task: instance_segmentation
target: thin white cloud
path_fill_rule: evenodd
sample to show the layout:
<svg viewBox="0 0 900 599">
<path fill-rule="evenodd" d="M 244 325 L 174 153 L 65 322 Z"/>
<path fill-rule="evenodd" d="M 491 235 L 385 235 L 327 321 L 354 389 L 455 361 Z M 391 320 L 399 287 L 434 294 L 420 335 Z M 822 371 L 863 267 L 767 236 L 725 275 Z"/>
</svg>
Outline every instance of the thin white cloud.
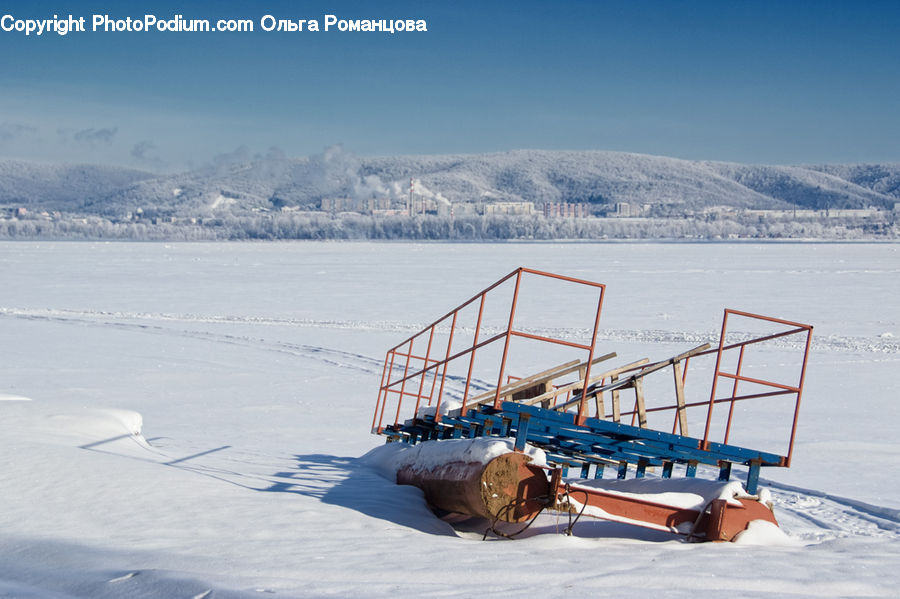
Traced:
<svg viewBox="0 0 900 599">
<path fill-rule="evenodd" d="M 112 143 L 118 131 L 118 127 L 113 127 L 109 128 L 89 128 L 74 132 L 72 137 L 76 142 L 92 144 L 107 144 Z"/>
<path fill-rule="evenodd" d="M 130 154 L 135 161 L 143 166 L 155 168 L 160 168 L 164 165 L 164 161 L 159 157 L 157 145 L 148 140 L 141 140 L 134 144 L 130 150 Z"/>
<path fill-rule="evenodd" d="M 32 135 L 37 132 L 37 128 L 33 126 L 20 123 L 6 122 L 0 124 L 0 143 L 3 143 L 16 140 L 23 137 Z"/>
</svg>

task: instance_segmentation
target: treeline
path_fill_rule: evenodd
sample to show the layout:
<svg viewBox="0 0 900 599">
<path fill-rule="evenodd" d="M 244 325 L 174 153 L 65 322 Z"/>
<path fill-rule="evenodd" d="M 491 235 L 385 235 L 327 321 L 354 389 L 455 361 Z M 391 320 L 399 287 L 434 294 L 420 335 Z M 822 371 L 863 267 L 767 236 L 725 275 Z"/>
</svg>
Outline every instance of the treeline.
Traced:
<svg viewBox="0 0 900 599">
<path fill-rule="evenodd" d="M 889 220 L 814 218 L 790 221 L 762 221 L 748 217 L 731 219 L 659 218 L 654 219 L 546 218 L 539 216 L 465 216 L 456 218 L 433 216 L 370 216 L 358 214 L 336 215 L 294 213 L 273 215 L 231 216 L 204 220 L 202 224 L 182 222 L 156 224 L 112 221 L 96 217 L 71 219 L 0 219 L 0 239 L 181 241 L 224 240 L 382 240 L 453 241 L 541 240 L 766 239 L 880 240 L 900 239 L 900 226 Z"/>
</svg>

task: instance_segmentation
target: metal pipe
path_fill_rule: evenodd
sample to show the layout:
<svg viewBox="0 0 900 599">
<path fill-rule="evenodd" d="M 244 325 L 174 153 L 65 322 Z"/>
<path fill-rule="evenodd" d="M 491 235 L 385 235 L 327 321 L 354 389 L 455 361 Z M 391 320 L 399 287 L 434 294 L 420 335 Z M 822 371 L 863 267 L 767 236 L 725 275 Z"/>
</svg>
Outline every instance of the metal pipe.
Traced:
<svg viewBox="0 0 900 599">
<path fill-rule="evenodd" d="M 605 286 L 600 286 L 600 292 L 589 351 L 588 359 L 584 377 L 585 382 L 582 391 L 582 396 L 576 421 L 577 424 L 583 425 L 587 417 L 586 403 L 587 401 L 587 391 L 590 384 L 591 367 L 592 367 L 602 308 L 603 298 L 605 291 Z"/>
<path fill-rule="evenodd" d="M 420 405 L 426 376 L 426 372 L 423 368 L 421 372 L 421 377 L 418 391 L 416 395 L 416 403 L 414 413 L 414 415 L 418 415 Z M 425 364 L 427 365 L 429 358 L 434 335 L 434 328 L 432 325 L 426 350 L 425 359 Z"/>
<path fill-rule="evenodd" d="M 510 309 L 508 324 L 506 331 L 506 336 L 500 366 L 496 394 L 494 400 L 494 408 L 499 408 L 500 400 L 500 390 L 503 384 L 503 380 L 511 338 L 519 290 L 522 277 L 522 271 L 520 270 L 516 277 Z"/>
<path fill-rule="evenodd" d="M 458 313 L 459 312 L 454 312 L 451 324 L 451 328 L 449 336 L 445 358 L 443 362 L 444 367 L 441 376 L 441 381 L 438 393 L 438 398 L 436 406 L 435 422 L 440 422 L 440 409 L 448 365 L 450 360 L 450 356 Z"/>
<path fill-rule="evenodd" d="M 786 458 L 786 467 L 790 466 L 796 431 L 803 386 L 805 378 L 808 356 L 810 350 L 811 344 L 812 327 L 810 326 L 808 330 L 807 339 L 798 387 L 791 433 L 788 450 Z"/>
<path fill-rule="evenodd" d="M 791 394 L 794 392 L 788 391 L 772 391 L 774 392 L 761 393 L 739 396 L 732 398 L 730 397 L 717 399 L 713 402 L 717 404 L 735 401 L 740 401 L 752 399 L 768 398 Z M 677 406 L 659 406 L 655 407 L 646 408 L 646 413 L 655 412 L 661 412 L 671 410 L 677 410 Z M 686 408 L 705 406 L 709 404 L 708 400 L 686 403 L 684 407 Z M 629 415 L 633 412 L 621 412 L 620 416 Z"/>
<path fill-rule="evenodd" d="M 719 376 L 728 317 L 729 311 L 726 309 L 724 313 L 722 326 L 719 343 L 719 347 L 717 355 L 708 407 L 707 416 L 702 443 L 702 447 L 704 450 L 708 448 L 709 434 L 711 423 L 712 412 L 715 401 L 715 397 L 717 382 Z"/>
<path fill-rule="evenodd" d="M 564 275 L 522 267 L 521 271 L 549 278 L 561 280 L 586 285 L 601 288 L 605 288 L 605 284 L 595 282 L 583 279 L 576 278 Z"/>
<path fill-rule="evenodd" d="M 387 394 L 384 390 L 385 377 L 386 377 L 388 370 L 388 354 L 386 354 L 380 386 L 374 414 L 373 413 L 372 429 L 375 430 L 379 410 L 382 399 L 382 394 L 384 391 L 384 398 L 386 401 Z"/>
<path fill-rule="evenodd" d="M 384 401 L 382 404 L 380 418 L 379 416 L 378 429 L 380 430 L 383 424 L 384 413 L 387 402 L 389 385 L 390 377 L 393 370 L 394 356 L 392 350 L 389 350 L 388 353 L 391 356 L 390 361 L 390 365 L 388 369 L 388 384 L 384 388 L 385 392 Z"/>
<path fill-rule="evenodd" d="M 734 374 L 722 372 L 718 376 L 735 380 L 735 382 L 739 381 L 748 382 L 771 387 L 782 389 L 793 392 L 797 392 L 799 388 L 791 386 L 755 378 L 741 376 Z"/>
<path fill-rule="evenodd" d="M 811 329 L 812 326 L 796 322 L 763 315 L 731 309 L 725 309 L 726 313 L 734 314 L 734 315 L 746 317 L 795 327 L 803 329 Z"/>
<path fill-rule="evenodd" d="M 742 379 L 740 375 L 746 346 L 742 346 L 739 353 L 738 363 L 736 368 L 730 406 L 727 421 L 725 433 L 723 441 L 726 445 L 728 442 L 734 410 L 734 399 L 737 395 L 737 391 L 739 383 Z"/>
<path fill-rule="evenodd" d="M 736 342 L 723 348 L 726 351 L 747 345 L 750 345 L 800 333 L 808 330 L 806 326 L 761 337 L 754 338 L 746 341 Z M 700 356 L 716 353 L 718 349 L 711 349 L 709 350 L 695 355 Z"/>
<path fill-rule="evenodd" d="M 483 302 L 483 296 L 509 279 L 524 269 L 520 268 L 510 273 L 461 304 L 446 314 L 425 327 L 422 331 L 413 336 L 413 338 L 421 334 L 425 329 L 436 325 L 450 317 L 481 297 Z M 397 349 L 407 343 L 411 339 L 407 339 L 400 343 L 392 349 Z"/>
<path fill-rule="evenodd" d="M 423 371 L 437 368 L 464 355 L 468 354 L 474 351 L 492 343 L 497 340 L 503 337 L 506 333 L 501 333 L 471 347 L 461 351 L 446 360 L 438 361 L 423 369 Z M 415 378 L 421 371 L 417 371 L 403 379 L 399 379 L 389 384 L 391 385 L 395 385 L 407 379 Z"/>
<path fill-rule="evenodd" d="M 589 351 L 592 347 L 589 345 L 576 343 L 560 339 L 556 339 L 548 337 L 527 333 L 520 331 L 510 331 L 510 335 L 560 345 L 566 346 Z"/>
<path fill-rule="evenodd" d="M 482 294 L 479 309 L 473 341 L 473 346 L 471 350 L 469 363 L 464 392 L 462 401 L 461 412 L 464 415 L 466 411 L 466 403 L 468 396 L 474 364 L 475 352 L 478 345 L 478 340 L 482 321 L 486 292 Z"/>
<path fill-rule="evenodd" d="M 397 426 L 399 423 L 399 418 L 401 406 L 402 405 L 406 382 L 406 376 L 408 372 L 409 366 L 409 360 L 407 360 L 405 364 L 404 372 L 404 376 L 400 391 L 400 395 L 398 399 L 397 408 L 394 425 Z M 413 341 L 415 337 L 409 339 L 409 353 L 412 354 L 412 349 Z"/>
</svg>

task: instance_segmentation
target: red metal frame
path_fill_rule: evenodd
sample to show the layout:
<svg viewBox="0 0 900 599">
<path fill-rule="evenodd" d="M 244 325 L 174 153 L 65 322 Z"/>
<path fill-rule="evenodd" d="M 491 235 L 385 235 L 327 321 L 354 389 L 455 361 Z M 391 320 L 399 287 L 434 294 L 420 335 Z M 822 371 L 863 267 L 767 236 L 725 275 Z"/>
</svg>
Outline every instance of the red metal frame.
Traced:
<svg viewBox="0 0 900 599">
<path fill-rule="evenodd" d="M 605 285 L 591 281 L 520 267 L 453 309 L 412 336 L 387 351 L 378 398 L 371 428 L 376 433 L 383 431 L 385 409 L 392 395 L 397 397 L 394 425 L 399 424 L 402 405 L 408 399 L 415 399 L 415 409 L 413 414 L 417 414 L 424 399 L 430 407 L 434 399 L 434 386 L 438 387 L 435 409 L 435 420 L 440 422 L 440 408 L 443 397 L 449 363 L 468 355 L 469 361 L 462 400 L 461 412 L 465 413 L 472 381 L 476 351 L 494 343 L 503 342 L 502 355 L 499 366 L 497 390 L 494 400 L 494 407 L 500 406 L 500 388 L 504 379 L 512 339 L 516 337 L 529 339 L 586 351 L 588 363 L 585 380 L 590 378 L 590 363 L 593 359 L 602 308 Z M 590 344 L 581 344 L 561 339 L 533 334 L 515 328 L 516 311 L 522 279 L 526 275 L 597 289 L 597 308 Z M 485 303 L 488 295 L 515 276 L 506 330 L 481 341 Z M 454 351 L 453 344 L 460 313 L 478 301 L 478 314 L 471 346 Z M 449 334 L 444 357 L 437 359 L 430 357 L 435 335 L 449 320 Z M 424 357 L 413 352 L 414 343 L 427 335 L 428 342 Z M 435 377 L 428 394 L 424 394 L 425 380 L 429 376 Z M 586 402 L 582 401 L 579 418 L 582 423 L 587 416 Z M 419 379 L 417 392 L 407 389 L 407 383 Z M 404 372 L 400 378 L 394 379 L 394 374 L 401 366 Z"/>
<path fill-rule="evenodd" d="M 728 443 L 734 415 L 734 403 L 741 400 L 788 395 L 795 395 L 792 423 L 787 453 L 783 458 L 783 466 L 789 467 L 793 450 L 800 406 L 810 348 L 813 326 L 805 324 L 726 308 L 724 315 L 718 349 L 703 353 L 716 353 L 716 359 L 705 427 L 702 448 L 708 449 L 713 407 L 718 403 L 729 403 L 729 412 L 727 417 L 723 442 Z M 794 385 L 744 376 L 741 372 L 746 350 L 749 346 L 771 340 L 806 333 L 799 381 Z M 725 346 L 729 317 L 740 317 L 790 327 L 785 330 Z M 723 372 L 722 367 L 724 354 L 735 349 L 739 350 L 735 373 Z M 738 386 L 740 381 L 774 389 L 768 392 L 738 395 Z M 720 378 L 733 379 L 733 384 L 730 397 L 716 398 L 718 382 Z"/>
<path fill-rule="evenodd" d="M 800 405 L 811 344 L 812 326 L 782 319 L 725 308 L 718 346 L 684 359 L 682 384 L 686 384 L 688 367 L 691 361 L 701 357 L 715 355 L 716 357 L 709 400 L 686 402 L 683 406 L 684 410 L 706 406 L 707 411 L 700 448 L 706 450 L 710 448 L 714 406 L 729 403 L 729 411 L 725 422 L 722 443 L 728 444 L 734 419 L 734 404 L 739 401 L 784 396 L 794 396 L 793 416 L 787 451 L 782 458 L 782 466 L 789 467 L 793 450 Z M 749 346 L 790 336 L 804 334 L 803 353 L 798 383 L 794 385 L 744 376 L 741 371 Z M 729 317 L 738 317 L 785 326 L 787 329 L 727 345 Z M 672 432 L 677 430 L 678 423 L 677 404 L 668 404 L 644 408 L 645 414 L 670 411 L 675 413 Z M 727 352 L 738 351 L 737 363 L 734 373 L 724 371 L 722 366 Z M 773 390 L 738 395 L 739 382 L 750 383 Z M 730 396 L 716 397 L 719 378 L 733 380 Z M 621 411 L 620 417 L 630 416 L 633 426 L 638 413 L 636 406 L 632 411 Z M 656 365 L 652 363 L 638 366 L 628 372 L 639 373 Z"/>
<path fill-rule="evenodd" d="M 599 283 L 520 267 L 499 280 L 407 339 L 387 351 L 372 426 L 372 432 L 381 433 L 385 427 L 385 412 L 388 404 L 396 401 L 392 426 L 396 431 L 405 405 L 414 404 L 411 417 L 415 418 L 423 404 L 435 409 L 434 422 L 440 422 L 449 366 L 453 361 L 468 358 L 460 414 L 466 414 L 472 386 L 476 352 L 492 344 L 503 342 L 493 401 L 493 408 L 500 408 L 502 383 L 511 378 L 506 371 L 513 338 L 521 338 L 581 350 L 586 353 L 584 383 L 577 405 L 576 424 L 583 425 L 589 416 L 589 401 L 592 397 L 588 390 L 606 286 Z M 644 407 L 645 414 L 670 410 L 674 412 L 673 434 L 679 427 L 679 410 L 706 408 L 704 432 L 697 449 L 710 450 L 715 406 L 727 403 L 729 408 L 721 442 L 727 444 L 732 434 L 736 401 L 792 395 L 795 400 L 787 453 L 781 457 L 781 466 L 790 466 L 813 326 L 731 309 L 725 309 L 718 346 L 667 361 L 637 365 L 616 375 L 620 383 L 629 377 L 639 377 L 674 366 L 674 359 L 682 364 L 681 383 L 686 383 L 690 361 L 700 357 L 716 355 L 709 400 L 685 401 L 681 407 L 674 402 Z M 522 280 L 526 275 L 596 290 L 597 306 L 589 345 L 527 332 L 517 325 L 516 316 Z M 746 376 L 743 369 L 752 346 L 784 337 L 806 334 L 799 378 L 797 384 Z M 505 330 L 483 339 L 485 306 L 488 295 L 500 294 L 499 286 L 514 279 Z M 729 335 L 729 324 L 739 318 L 784 328 L 726 345 Z M 470 345 L 455 348 L 456 334 L 461 327 L 461 311 L 477 306 L 477 317 Z M 719 379 L 731 380 L 730 393 L 718 398 Z M 724 369 L 726 356 L 737 352 L 736 367 L 732 373 Z M 636 399 L 634 411 L 621 411 L 619 417 L 631 416 L 634 421 L 638 413 Z M 740 390 L 748 385 L 757 387 L 742 394 Z M 623 388 L 619 383 L 609 383 L 608 388 Z"/>
</svg>

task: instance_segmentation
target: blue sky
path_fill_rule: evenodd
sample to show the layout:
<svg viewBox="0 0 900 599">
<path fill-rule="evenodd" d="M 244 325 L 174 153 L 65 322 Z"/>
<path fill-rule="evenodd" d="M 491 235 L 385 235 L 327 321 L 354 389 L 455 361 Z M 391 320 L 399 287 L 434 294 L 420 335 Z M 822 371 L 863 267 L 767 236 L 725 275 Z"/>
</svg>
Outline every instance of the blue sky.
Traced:
<svg viewBox="0 0 900 599">
<path fill-rule="evenodd" d="M 169 170 L 208 163 L 217 155 L 257 155 L 275 148 L 290 156 L 309 155 L 336 143 L 359 155 L 475 153 L 527 148 L 616 150 L 687 158 L 774 164 L 900 161 L 900 2 L 702 2 L 680 1 L 511 2 L 439 1 L 403 2 L 27 2 L 0 0 L 0 14 L 20 19 L 105 14 L 118 18 L 151 14 L 160 18 L 253 19 L 254 33 L 81 33 L 35 36 L 0 31 L 0 156 L 35 160 L 103 162 Z M 330 32 L 285 33 L 260 31 L 260 18 L 267 14 L 285 18 L 426 19 L 428 32 L 394 34 Z"/>
</svg>

